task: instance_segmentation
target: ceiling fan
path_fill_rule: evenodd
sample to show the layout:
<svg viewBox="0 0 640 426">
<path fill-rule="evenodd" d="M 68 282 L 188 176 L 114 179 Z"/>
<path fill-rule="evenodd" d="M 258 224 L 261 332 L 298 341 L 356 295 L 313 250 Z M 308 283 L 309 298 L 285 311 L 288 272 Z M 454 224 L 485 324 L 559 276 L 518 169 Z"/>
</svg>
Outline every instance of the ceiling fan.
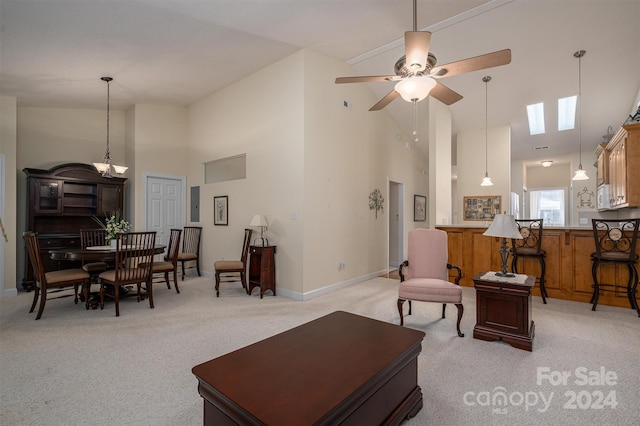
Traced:
<svg viewBox="0 0 640 426">
<path fill-rule="evenodd" d="M 478 70 L 509 64 L 511 60 L 511 49 L 506 49 L 454 62 L 436 67 L 436 57 L 429 52 L 431 32 L 425 31 L 417 31 L 417 19 L 416 6 L 417 0 L 413 0 L 413 31 L 405 31 L 405 54 L 395 63 L 394 70 L 396 75 L 374 76 L 339 77 L 335 79 L 335 84 L 350 83 L 396 81 L 395 88 L 368 110 L 371 111 L 381 110 L 399 96 L 409 102 L 415 103 L 430 95 L 447 105 L 450 105 L 462 99 L 462 96 L 439 82 L 439 79 Z"/>
</svg>

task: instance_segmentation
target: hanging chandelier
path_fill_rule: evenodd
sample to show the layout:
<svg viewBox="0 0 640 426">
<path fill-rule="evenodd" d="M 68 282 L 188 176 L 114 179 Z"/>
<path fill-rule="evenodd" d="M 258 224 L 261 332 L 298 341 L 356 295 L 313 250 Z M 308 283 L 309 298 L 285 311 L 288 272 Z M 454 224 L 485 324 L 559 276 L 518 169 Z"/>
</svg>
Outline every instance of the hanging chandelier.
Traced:
<svg viewBox="0 0 640 426">
<path fill-rule="evenodd" d="M 486 76 L 481 79 L 485 84 L 485 175 L 481 183 L 481 186 L 494 186 L 492 181 L 488 174 L 488 130 L 487 126 L 488 120 L 487 121 L 488 111 L 488 83 L 491 79 L 491 76 Z"/>
<path fill-rule="evenodd" d="M 583 50 L 579 50 L 572 55 L 578 59 L 579 68 L 578 79 L 578 117 L 579 139 L 579 167 L 575 172 L 574 176 L 571 180 L 588 180 L 589 178 L 587 175 L 585 170 L 583 170 L 582 165 L 581 155 L 582 151 L 581 144 L 581 122 L 582 110 L 581 106 L 582 102 L 581 89 L 581 60 L 587 51 Z"/>
<path fill-rule="evenodd" d="M 101 77 L 101 80 L 107 83 L 107 114 L 106 151 L 102 163 L 93 163 L 94 166 L 101 175 L 106 178 L 112 178 L 111 167 L 113 166 L 115 173 L 121 175 L 125 173 L 128 167 L 124 166 L 113 165 L 110 153 L 109 141 L 110 119 L 110 82 L 114 79 L 110 77 Z"/>
</svg>

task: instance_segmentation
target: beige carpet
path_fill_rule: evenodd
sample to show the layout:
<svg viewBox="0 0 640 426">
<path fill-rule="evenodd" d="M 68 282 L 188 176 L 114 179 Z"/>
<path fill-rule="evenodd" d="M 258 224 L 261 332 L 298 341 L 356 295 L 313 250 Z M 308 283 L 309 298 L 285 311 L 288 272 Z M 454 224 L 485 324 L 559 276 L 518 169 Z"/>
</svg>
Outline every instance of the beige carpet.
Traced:
<svg viewBox="0 0 640 426">
<path fill-rule="evenodd" d="M 256 295 L 247 297 L 235 284 L 222 285 L 220 298 L 215 297 L 213 279 L 188 277 L 180 284 L 181 295 L 157 285 L 153 310 L 131 298 L 121 303 L 121 316 L 116 319 L 112 302 L 102 310 L 86 310 L 69 298 L 49 301 L 40 321 L 28 312 L 33 293 L 21 293 L 16 298 L 0 299 L 0 425 L 202 425 L 202 403 L 191 367 L 339 309 L 397 324 L 399 319 L 396 309 L 397 281 L 381 277 L 304 302 L 268 295 L 262 300 Z M 533 352 L 522 351 L 500 342 L 485 342 L 471 338 L 475 317 L 475 296 L 472 288 L 464 288 L 463 339 L 455 334 L 455 307 L 449 306 L 447 320 L 439 319 L 440 305 L 414 302 L 414 315 L 405 318 L 406 326 L 426 331 L 419 363 L 418 380 L 424 394 L 424 409 L 406 425 L 558 424 L 573 425 L 602 424 L 620 425 L 637 424 L 640 414 L 640 320 L 631 309 L 602 306 L 594 313 L 587 304 L 550 299 L 548 306 L 533 298 L 533 318 L 537 327 Z M 537 372 L 540 368 L 554 378 L 563 372 L 570 374 L 566 382 L 553 385 L 546 379 L 538 383 Z M 582 371 L 593 376 L 591 383 L 581 384 Z M 599 381 L 601 368 L 609 383 Z M 499 405 L 501 392 L 507 403 Z"/>
</svg>

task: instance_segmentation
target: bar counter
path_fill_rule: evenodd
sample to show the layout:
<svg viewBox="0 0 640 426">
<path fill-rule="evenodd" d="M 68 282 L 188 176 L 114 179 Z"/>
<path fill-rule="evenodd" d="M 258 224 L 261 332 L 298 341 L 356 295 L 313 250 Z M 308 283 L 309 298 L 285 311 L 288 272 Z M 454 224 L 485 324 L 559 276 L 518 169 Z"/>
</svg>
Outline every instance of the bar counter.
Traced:
<svg viewBox="0 0 640 426">
<path fill-rule="evenodd" d="M 545 284 L 548 296 L 547 303 L 553 303 L 553 298 L 589 303 L 593 293 L 591 268 L 592 264 L 590 256 L 595 250 L 592 228 L 565 227 L 545 227 L 543 231 L 542 247 L 546 252 L 545 261 L 546 265 Z M 473 288 L 472 276 L 483 271 L 498 271 L 502 269 L 501 259 L 499 254 L 501 238 L 484 236 L 488 224 L 471 225 L 444 225 L 435 227 L 448 233 L 449 262 L 461 267 L 464 275 L 459 284 Z M 628 270 L 626 266 L 601 264 L 598 270 L 598 278 L 601 283 L 617 283 L 625 287 L 628 279 Z M 626 292 L 622 289 L 615 292 L 609 291 L 601 293 L 598 304 L 630 308 Z M 518 262 L 518 273 L 539 276 L 541 268 L 537 259 L 526 258 Z M 538 282 L 531 293 L 540 297 Z M 508 267 L 511 271 L 511 254 L 508 260 Z M 510 249 L 511 240 L 506 240 Z"/>
</svg>

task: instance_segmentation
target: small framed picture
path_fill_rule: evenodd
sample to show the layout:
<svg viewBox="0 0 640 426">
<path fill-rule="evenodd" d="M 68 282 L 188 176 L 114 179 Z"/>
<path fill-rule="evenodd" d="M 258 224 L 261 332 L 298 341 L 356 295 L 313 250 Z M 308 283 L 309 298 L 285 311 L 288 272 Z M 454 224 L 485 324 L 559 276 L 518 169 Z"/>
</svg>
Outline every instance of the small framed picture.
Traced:
<svg viewBox="0 0 640 426">
<path fill-rule="evenodd" d="M 228 226 L 228 196 L 214 196 L 214 225 Z"/>
<path fill-rule="evenodd" d="M 414 195 L 414 221 L 419 222 L 426 222 L 427 197 L 422 195 Z"/>
</svg>

